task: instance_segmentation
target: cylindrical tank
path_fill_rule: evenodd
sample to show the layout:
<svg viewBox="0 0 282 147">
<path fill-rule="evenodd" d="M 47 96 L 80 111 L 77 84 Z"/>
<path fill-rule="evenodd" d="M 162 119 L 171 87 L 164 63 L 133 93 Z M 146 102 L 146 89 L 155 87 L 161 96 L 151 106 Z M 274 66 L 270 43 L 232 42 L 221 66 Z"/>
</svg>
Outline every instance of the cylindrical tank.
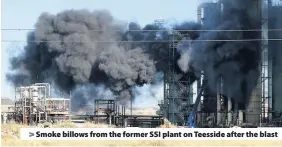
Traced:
<svg viewBox="0 0 282 147">
<path fill-rule="evenodd" d="M 37 87 L 33 87 L 32 90 L 32 101 L 33 103 L 37 103 L 38 99 L 38 88 Z"/>
</svg>

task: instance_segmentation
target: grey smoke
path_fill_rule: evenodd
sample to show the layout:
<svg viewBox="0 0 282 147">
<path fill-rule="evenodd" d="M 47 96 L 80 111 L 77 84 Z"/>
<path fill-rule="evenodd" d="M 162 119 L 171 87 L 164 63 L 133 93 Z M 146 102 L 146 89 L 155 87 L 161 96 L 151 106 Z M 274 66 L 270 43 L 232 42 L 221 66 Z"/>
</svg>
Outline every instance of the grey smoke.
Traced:
<svg viewBox="0 0 282 147">
<path fill-rule="evenodd" d="M 11 62 L 13 70 L 18 70 L 17 74 L 8 74 L 7 78 L 15 84 L 30 84 L 36 82 L 48 81 L 55 82 L 57 87 L 66 94 L 70 91 L 75 91 L 82 94 L 76 94 L 77 103 L 75 107 L 80 107 L 86 105 L 94 99 L 93 95 L 100 98 L 95 93 L 84 95 L 83 92 L 87 89 L 95 89 L 98 85 L 102 85 L 113 94 L 120 103 L 125 104 L 130 100 L 135 98 L 137 94 L 132 91 L 132 87 L 139 87 L 145 84 L 154 84 L 154 74 L 161 72 L 166 72 L 168 67 L 168 42 L 157 42 L 143 43 L 139 42 L 123 43 L 119 43 L 114 41 L 156 41 L 169 39 L 168 31 L 160 31 L 154 32 L 146 30 L 169 30 L 161 25 L 149 24 L 143 28 L 136 23 L 130 23 L 128 28 L 113 18 L 108 11 L 67 10 L 54 15 L 46 13 L 41 14 L 35 26 L 35 30 L 29 33 L 27 37 L 28 42 L 24 49 L 24 53 L 12 59 Z M 253 39 L 261 35 L 254 32 L 209 32 L 187 31 L 182 33 L 188 33 L 189 35 L 179 47 L 179 54 L 175 57 L 181 60 L 174 62 L 179 64 L 179 68 L 175 69 L 176 72 L 186 72 L 186 76 L 197 74 L 200 70 L 204 70 L 209 81 L 210 87 L 215 87 L 220 76 L 223 76 L 226 87 L 225 94 L 236 98 L 245 97 L 245 95 L 249 95 L 255 84 L 259 73 L 258 69 L 259 57 L 259 42 L 201 42 L 195 40 L 213 39 Z M 249 15 L 247 11 L 251 5 L 250 1 L 236 0 L 226 0 L 226 11 L 222 17 L 218 17 L 206 20 L 204 27 L 194 22 L 188 22 L 182 23 L 173 27 L 174 30 L 226 29 L 253 29 L 257 27 L 256 18 Z M 92 86 L 85 89 L 80 87 L 91 84 Z M 21 71 L 27 71 L 23 75 Z M 210 13 L 213 15 L 219 14 L 217 13 Z M 112 31 L 114 30 L 125 30 L 123 31 Z M 130 30 L 141 30 L 136 32 Z M 218 18 L 223 18 L 219 22 Z"/>
<path fill-rule="evenodd" d="M 93 114 L 94 112 L 94 103 L 95 99 L 115 99 L 116 95 L 115 97 L 112 92 L 110 90 L 106 89 L 106 87 L 102 85 L 86 84 L 82 85 L 77 85 L 71 93 L 72 109 L 72 111 L 77 113 L 78 114 L 82 114 L 89 113 Z"/>
<path fill-rule="evenodd" d="M 135 85 L 141 85 L 151 82 L 156 71 L 154 62 L 146 52 L 140 47 L 129 46 L 116 42 L 122 40 L 123 33 L 115 30 L 125 30 L 126 28 L 115 20 L 108 11 L 101 10 L 92 12 L 85 10 L 67 10 L 54 15 L 46 13 L 41 14 L 35 26 L 35 30 L 28 34 L 28 43 L 23 54 L 17 57 L 12 59 L 12 69 L 15 70 L 22 66 L 30 73 L 25 76 L 19 72 L 16 74 L 8 74 L 7 78 L 15 84 L 25 84 L 22 79 L 28 80 L 28 83 L 40 82 L 50 78 L 55 82 L 58 87 L 66 93 L 75 89 L 84 91 L 83 85 L 93 83 L 103 85 L 112 91 L 114 95 L 119 96 L 118 100 L 128 102 L 132 97 L 131 87 Z M 75 107 L 79 107 L 92 97 L 79 94 Z M 83 86 L 78 89 L 77 86 Z M 93 88 L 96 86 L 89 86 Z"/>
</svg>

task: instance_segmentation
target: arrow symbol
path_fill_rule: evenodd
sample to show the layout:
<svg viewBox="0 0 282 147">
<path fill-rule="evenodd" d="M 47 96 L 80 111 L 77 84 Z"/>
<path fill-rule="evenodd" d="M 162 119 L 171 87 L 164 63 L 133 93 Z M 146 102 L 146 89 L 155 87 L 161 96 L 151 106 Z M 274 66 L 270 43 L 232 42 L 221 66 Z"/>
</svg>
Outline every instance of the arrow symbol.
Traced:
<svg viewBox="0 0 282 147">
<path fill-rule="evenodd" d="M 35 136 L 34 135 L 34 133 L 30 132 L 29 133 L 29 137 Z"/>
</svg>

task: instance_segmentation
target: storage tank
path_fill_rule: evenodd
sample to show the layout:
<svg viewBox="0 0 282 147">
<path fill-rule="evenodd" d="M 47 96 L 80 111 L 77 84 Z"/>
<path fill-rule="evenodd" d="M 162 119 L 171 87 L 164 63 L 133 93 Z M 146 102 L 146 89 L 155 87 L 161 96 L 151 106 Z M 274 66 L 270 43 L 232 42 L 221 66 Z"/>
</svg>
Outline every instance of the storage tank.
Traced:
<svg viewBox="0 0 282 147">
<path fill-rule="evenodd" d="M 35 104 L 38 102 L 38 87 L 33 87 L 32 90 L 32 103 Z"/>
</svg>

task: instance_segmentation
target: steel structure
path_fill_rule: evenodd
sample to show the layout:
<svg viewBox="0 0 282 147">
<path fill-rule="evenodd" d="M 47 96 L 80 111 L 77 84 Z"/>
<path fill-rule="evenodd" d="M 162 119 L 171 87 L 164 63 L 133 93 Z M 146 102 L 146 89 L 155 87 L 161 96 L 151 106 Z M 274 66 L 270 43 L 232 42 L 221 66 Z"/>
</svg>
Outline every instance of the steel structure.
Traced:
<svg viewBox="0 0 282 147">
<path fill-rule="evenodd" d="M 190 34 L 178 33 L 177 31 L 173 31 L 170 33 L 169 56 L 168 71 L 164 76 L 164 100 L 158 105 L 160 105 L 162 114 L 171 122 L 178 125 L 182 125 L 186 124 L 186 120 L 188 119 L 189 113 L 193 99 L 192 83 L 192 79 L 189 75 L 183 74 L 179 71 L 178 67 L 176 62 L 175 62 L 178 57 L 177 54 L 177 49 L 178 43 L 187 37 Z"/>
<path fill-rule="evenodd" d="M 282 82 L 282 77 L 281 73 L 282 69 L 282 62 L 281 58 L 282 52 L 279 48 L 282 44 L 280 40 L 282 37 L 278 32 L 282 25 L 282 20 L 279 16 L 282 12 L 282 1 L 266 0 L 252 0 L 253 4 L 248 11 L 252 15 L 261 18 L 261 24 L 252 29 L 257 30 L 263 30 L 258 32 L 261 38 L 256 41 L 261 41 L 261 46 L 257 46 L 261 49 L 261 75 L 258 81 L 259 81 L 248 100 L 248 105 L 241 107 L 243 104 L 236 103 L 229 97 L 222 95 L 222 90 L 224 86 L 222 83 L 223 78 L 219 81 L 218 93 L 216 94 L 210 93 L 208 89 L 204 89 L 197 113 L 197 123 L 200 127 L 208 124 L 211 126 L 229 127 L 233 125 L 239 125 L 245 123 L 250 123 L 257 126 L 267 126 L 271 125 L 282 126 L 282 94 L 280 89 Z M 182 107 L 191 108 L 186 105 L 178 102 L 181 100 L 185 100 L 185 98 L 179 96 L 175 94 L 179 91 L 183 91 L 188 85 L 176 86 L 180 78 L 179 74 L 173 70 L 178 66 L 174 63 L 175 59 L 175 52 L 178 41 L 182 39 L 178 34 L 177 38 L 174 32 L 170 40 L 171 42 L 169 53 L 170 60 L 169 63 L 169 71 L 165 77 L 164 99 L 160 105 L 162 113 L 168 120 L 175 124 L 182 120 L 184 112 L 179 111 Z M 203 29 L 211 29 L 218 24 L 205 23 L 206 21 L 216 19 L 220 22 L 221 15 L 225 13 L 224 0 L 218 0 L 216 1 L 206 1 L 199 6 L 198 11 L 198 22 L 202 24 L 205 28 Z M 201 84 L 201 80 L 197 80 L 198 89 Z M 277 29 L 277 31 L 267 31 L 272 30 Z M 273 41 L 273 37 L 278 40 Z M 186 99 L 190 99 L 187 95 Z"/>
<path fill-rule="evenodd" d="M 124 117 L 125 113 L 125 107 L 117 104 L 115 100 L 97 99 L 95 100 L 94 101 L 94 114 L 93 119 L 95 123 L 106 123 L 110 125 L 114 124 L 119 125 L 124 125 L 123 122 Z"/>
<path fill-rule="evenodd" d="M 37 123 L 41 121 L 47 121 L 51 119 L 55 119 L 63 117 L 64 118 L 68 116 L 70 111 L 70 99 L 57 99 L 51 98 L 51 88 L 49 83 L 35 83 L 35 84 L 28 86 L 24 86 L 16 88 L 15 95 L 15 109 L 12 117 L 10 117 L 15 119 L 15 121 L 20 122 L 26 124 L 30 124 Z"/>
<path fill-rule="evenodd" d="M 97 124 L 99 123 L 113 125 L 120 127 L 141 127 L 150 128 L 159 126 L 163 124 L 163 117 L 158 115 L 131 115 L 133 114 L 126 115 L 125 112 L 125 107 L 121 105 L 118 105 L 115 100 L 100 99 L 96 99 L 95 101 L 94 99 L 94 114 L 86 115 L 79 115 L 75 116 L 72 118 L 74 122 L 83 121 L 84 123 L 84 120 L 92 121 Z"/>
<path fill-rule="evenodd" d="M 282 59 L 281 61 L 282 51 L 281 49 L 282 45 L 282 41 L 268 41 L 268 60 L 267 72 L 269 81 L 265 84 L 266 89 L 265 100 L 266 104 L 265 104 L 267 112 L 264 113 L 268 114 L 264 117 L 265 122 L 269 122 L 278 125 L 279 123 L 282 127 L 282 94 L 281 90 L 282 82 Z M 281 28 L 282 26 L 282 19 L 280 15 L 282 12 L 282 1 L 280 0 L 270 0 L 266 3 L 268 4 L 267 9 L 268 7 L 268 22 L 268 29 L 274 29 Z M 268 34 L 269 38 L 273 38 L 282 39 L 281 31 L 275 31 L 277 32 L 269 31 Z"/>
</svg>

